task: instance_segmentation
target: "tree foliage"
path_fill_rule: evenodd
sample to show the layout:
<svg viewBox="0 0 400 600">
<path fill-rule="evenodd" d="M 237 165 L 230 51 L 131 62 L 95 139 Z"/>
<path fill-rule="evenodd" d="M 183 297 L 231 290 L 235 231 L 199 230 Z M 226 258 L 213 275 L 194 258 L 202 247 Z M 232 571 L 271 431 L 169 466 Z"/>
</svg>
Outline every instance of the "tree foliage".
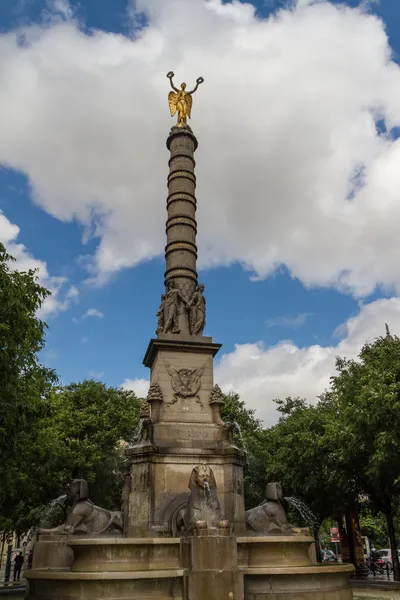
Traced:
<svg viewBox="0 0 400 600">
<path fill-rule="evenodd" d="M 67 484 L 74 478 L 84 478 L 90 483 L 90 497 L 94 502 L 110 509 L 120 509 L 123 478 L 121 469 L 124 456 L 124 443 L 132 438 L 138 422 L 140 402 L 133 392 L 107 387 L 99 382 L 89 380 L 79 383 L 74 383 L 67 386 L 54 388 L 46 400 L 46 412 L 37 420 L 29 448 L 25 449 L 24 460 L 19 462 L 19 496 L 14 495 L 8 513 L 1 513 L 8 518 L 9 528 L 22 531 L 41 523 L 51 501 L 64 493 Z M 57 509 L 53 514 L 62 519 L 63 512 Z"/>
<path fill-rule="evenodd" d="M 399 380 L 400 364 L 400 339 L 396 336 L 387 335 L 363 346 L 356 361 L 337 358 L 336 365 L 338 375 L 332 378 L 330 401 L 337 415 L 333 430 L 340 452 L 341 461 L 353 467 L 352 475 L 357 484 L 368 497 L 373 508 L 383 513 L 386 517 L 392 552 L 395 579 L 400 579 L 400 570 L 396 548 L 396 535 L 394 521 L 394 507 L 398 502 L 400 491 L 400 388 Z"/>
<path fill-rule="evenodd" d="M 297 496 L 307 503 L 318 518 L 319 523 L 330 516 L 334 516 L 357 496 L 357 490 L 347 478 L 344 466 L 340 463 L 335 440 L 330 433 L 331 420 L 336 418 L 328 405 L 321 403 L 315 406 L 308 405 L 304 399 L 290 397 L 285 400 L 276 400 L 281 415 L 278 424 L 270 429 L 267 435 L 271 458 L 267 467 L 269 478 L 281 481 L 285 495 Z"/>
<path fill-rule="evenodd" d="M 8 255 L 4 246 L 0 242 L 0 458 L 0 513 L 3 524 L 13 522 L 13 512 L 16 502 L 21 495 L 24 484 L 24 478 L 20 472 L 20 466 L 24 463 L 26 450 L 34 443 L 36 424 L 46 411 L 46 399 L 52 386 L 56 380 L 55 373 L 39 364 L 38 353 L 44 346 L 46 324 L 36 316 L 49 292 L 39 285 L 35 271 L 19 272 L 11 268 L 14 259 Z"/>
<path fill-rule="evenodd" d="M 31 455 L 31 463 L 34 467 L 36 480 L 42 482 L 42 488 L 39 492 L 42 502 L 37 501 L 35 505 L 39 506 L 62 493 L 69 481 L 75 478 L 84 478 L 89 482 L 91 499 L 95 502 L 110 509 L 120 509 L 121 502 L 122 474 L 121 468 L 123 459 L 124 442 L 131 440 L 138 422 L 140 402 L 133 392 L 109 387 L 100 382 L 86 380 L 80 383 L 73 383 L 67 386 L 55 389 L 50 396 L 48 414 L 39 422 L 38 441 L 35 454 Z"/>
<path fill-rule="evenodd" d="M 225 396 L 225 403 L 222 408 L 221 413 L 223 420 L 237 423 L 240 428 L 243 448 L 247 454 L 247 467 L 245 471 L 244 485 L 246 508 L 252 507 L 260 503 L 265 498 L 266 470 L 266 465 L 268 461 L 268 447 L 265 442 L 265 437 L 266 433 L 263 428 L 262 423 L 255 415 L 255 410 L 248 408 L 243 400 L 242 401 L 237 393 L 231 393 Z"/>
</svg>

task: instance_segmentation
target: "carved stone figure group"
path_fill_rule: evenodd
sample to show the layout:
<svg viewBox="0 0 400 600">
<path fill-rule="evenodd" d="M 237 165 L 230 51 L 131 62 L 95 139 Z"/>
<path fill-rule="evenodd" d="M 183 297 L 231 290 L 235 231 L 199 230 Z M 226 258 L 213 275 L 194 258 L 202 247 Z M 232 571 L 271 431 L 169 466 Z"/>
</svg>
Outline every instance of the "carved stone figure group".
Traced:
<svg viewBox="0 0 400 600">
<path fill-rule="evenodd" d="M 161 296 L 161 301 L 159 309 L 157 313 L 158 323 L 156 333 L 171 333 L 175 334 L 184 333 L 197 336 L 202 334 L 206 321 L 206 302 L 203 295 L 204 289 L 204 284 L 198 285 L 191 298 L 187 299 L 176 286 L 175 281 L 168 281 L 167 286 L 166 293 Z M 180 319 L 181 314 L 185 319 Z"/>
</svg>

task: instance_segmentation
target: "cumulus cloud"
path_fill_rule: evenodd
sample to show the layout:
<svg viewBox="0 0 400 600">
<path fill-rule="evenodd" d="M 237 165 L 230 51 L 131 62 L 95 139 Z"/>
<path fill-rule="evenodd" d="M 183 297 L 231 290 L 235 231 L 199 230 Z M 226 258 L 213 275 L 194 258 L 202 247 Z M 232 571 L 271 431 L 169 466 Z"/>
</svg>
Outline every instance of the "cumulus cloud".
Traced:
<svg viewBox="0 0 400 600">
<path fill-rule="evenodd" d="M 0 161 L 28 174 L 36 203 L 61 220 L 77 219 L 100 241 L 91 265 L 94 276 L 101 281 L 116 271 L 163 252 L 167 159 L 165 140 L 169 127 L 166 72 L 173 68 L 178 78 L 191 84 L 201 74 L 206 80 L 194 98 L 193 127 L 201 143 L 197 154 L 199 241 L 201 266 L 228 264 L 236 260 L 262 278 L 283 264 L 306 285 L 334 286 L 362 297 L 379 285 L 399 290 L 400 274 L 397 264 L 400 174 L 400 141 L 392 137 L 391 130 L 400 125 L 400 69 L 392 58 L 382 21 L 361 9 L 320 1 L 300 0 L 264 19 L 257 17 L 253 5 L 219 0 L 136 0 L 131 23 L 147 22 L 134 39 L 98 31 L 87 36 L 72 20 L 65 1 L 52 2 L 64 21 L 0 35 Z"/>
<path fill-rule="evenodd" d="M 33 257 L 25 246 L 17 241 L 20 229 L 17 225 L 11 223 L 0 210 L 0 239 L 5 246 L 8 253 L 17 260 L 10 265 L 10 267 L 19 271 L 38 270 L 39 283 L 44 287 L 53 293 L 46 299 L 38 312 L 38 316 L 42 318 L 67 310 L 73 302 L 77 300 L 79 293 L 78 289 L 69 282 L 67 278 L 54 276 L 49 274 L 46 262 Z"/>
<path fill-rule="evenodd" d="M 125 379 L 121 386 L 122 389 L 134 391 L 138 398 L 145 398 L 147 395 L 149 387 L 149 381 L 145 379 L 141 378 L 135 379 Z"/>
<path fill-rule="evenodd" d="M 261 343 L 236 345 L 235 350 L 231 353 L 223 355 L 216 369 L 215 378 L 225 392 L 232 390 L 239 393 L 250 407 L 257 409 L 257 414 L 268 426 L 279 418 L 272 399 L 290 396 L 300 396 L 316 403 L 317 397 L 329 386 L 329 379 L 335 372 L 335 356 L 355 358 L 366 341 L 373 341 L 375 337 L 385 334 L 385 322 L 389 324 L 392 333 L 400 333 L 400 298 L 378 300 L 362 306 L 359 314 L 351 318 L 340 327 L 343 338 L 334 346 L 314 345 L 300 348 L 290 341 L 283 341 L 273 347 L 267 348 Z"/>
</svg>

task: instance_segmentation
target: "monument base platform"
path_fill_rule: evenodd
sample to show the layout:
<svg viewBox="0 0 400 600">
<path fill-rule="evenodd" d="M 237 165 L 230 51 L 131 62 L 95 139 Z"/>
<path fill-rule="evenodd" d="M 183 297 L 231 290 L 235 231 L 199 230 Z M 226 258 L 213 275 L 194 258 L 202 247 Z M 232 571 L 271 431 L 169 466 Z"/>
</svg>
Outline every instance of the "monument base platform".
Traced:
<svg viewBox="0 0 400 600">
<path fill-rule="evenodd" d="M 46 569 L 36 561 L 36 567 L 24 574 L 30 584 L 27 596 L 30 600 L 89 600 L 100 599 L 127 600 L 133 598 L 140 600 L 160 600 L 175 598 L 181 600 L 218 600 L 222 598 L 240 600 L 351 600 L 354 596 L 348 580 L 354 568 L 350 565 L 313 565 L 310 558 L 310 548 L 314 540 L 308 536 L 240 537 L 219 534 L 206 529 L 181 538 L 100 538 L 94 539 L 71 537 L 65 537 L 65 546 L 72 550 L 74 557 L 72 564 L 61 565 L 55 570 Z"/>
</svg>

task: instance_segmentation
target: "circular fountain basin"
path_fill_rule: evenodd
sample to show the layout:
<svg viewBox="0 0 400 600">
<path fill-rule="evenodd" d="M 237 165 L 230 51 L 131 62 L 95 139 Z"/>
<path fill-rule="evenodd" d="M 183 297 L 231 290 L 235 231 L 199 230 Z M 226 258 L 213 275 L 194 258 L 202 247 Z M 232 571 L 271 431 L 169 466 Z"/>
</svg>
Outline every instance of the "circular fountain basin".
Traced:
<svg viewBox="0 0 400 600">
<path fill-rule="evenodd" d="M 100 538 L 96 539 L 72 539 L 67 542 L 74 554 L 74 561 L 70 569 L 74 572 L 95 572 L 104 571 L 113 572 L 180 569 L 180 540 L 176 538 Z"/>
<path fill-rule="evenodd" d="M 349 585 L 349 576 L 354 570 L 353 565 L 321 564 L 313 564 L 311 550 L 314 540 L 311 536 L 298 535 L 300 536 L 267 536 L 241 537 L 237 538 L 238 548 L 238 560 L 240 568 L 244 576 L 244 596 L 246 600 L 279 600 L 351 600 L 353 596 L 352 590 Z"/>
</svg>

